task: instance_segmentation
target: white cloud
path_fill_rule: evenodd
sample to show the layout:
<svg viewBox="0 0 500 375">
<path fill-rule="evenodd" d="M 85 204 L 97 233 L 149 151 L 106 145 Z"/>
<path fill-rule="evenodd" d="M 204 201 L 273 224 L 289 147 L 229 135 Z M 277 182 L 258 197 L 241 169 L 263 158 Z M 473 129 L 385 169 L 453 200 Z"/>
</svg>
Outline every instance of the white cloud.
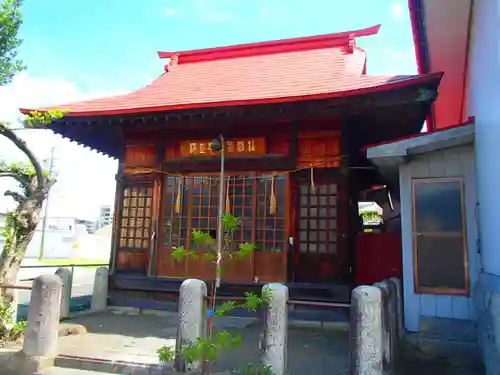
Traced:
<svg viewBox="0 0 500 375">
<path fill-rule="evenodd" d="M 391 14 L 392 19 L 396 21 L 401 21 L 404 19 L 405 15 L 405 8 L 403 4 L 399 3 L 392 3 L 390 8 Z"/>
<path fill-rule="evenodd" d="M 176 10 L 171 8 L 167 8 L 165 11 L 166 15 L 169 16 L 174 16 L 177 12 Z"/>
<path fill-rule="evenodd" d="M 50 208 L 50 216 L 74 216 L 91 218 L 98 216 L 99 204 L 113 204 L 115 181 L 114 176 L 117 169 L 117 162 L 73 143 L 49 131 L 41 130 L 20 130 L 18 133 L 27 143 L 40 160 L 48 159 L 51 147 L 55 149 L 55 169 L 58 175 L 56 184 L 51 191 Z M 0 119 L 5 121 L 14 122 L 21 117 L 18 111 L 20 107 L 30 108 L 48 105 L 53 105 L 117 94 L 122 92 L 106 92 L 100 91 L 82 92 L 75 83 L 59 77 L 51 78 L 35 78 L 23 73 L 15 77 L 11 84 L 0 88 Z M 7 140 L 0 138 L 0 158 L 10 160 L 25 160 L 23 154 Z M 0 193 L 0 211 L 12 208 L 12 202 L 3 197 Z M 4 179 L 0 184 L 0 192 L 4 191 L 12 188 L 12 184 Z"/>
</svg>

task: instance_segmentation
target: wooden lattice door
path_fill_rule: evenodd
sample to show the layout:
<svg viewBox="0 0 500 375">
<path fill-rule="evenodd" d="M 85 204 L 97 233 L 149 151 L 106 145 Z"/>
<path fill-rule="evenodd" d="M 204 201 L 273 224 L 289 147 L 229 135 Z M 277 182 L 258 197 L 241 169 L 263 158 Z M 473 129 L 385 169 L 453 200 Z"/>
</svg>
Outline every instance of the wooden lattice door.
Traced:
<svg viewBox="0 0 500 375">
<path fill-rule="evenodd" d="M 339 281 L 342 276 L 344 260 L 344 247 L 340 238 L 341 236 L 339 214 L 343 211 L 339 209 L 339 185 L 334 181 L 316 182 L 315 187 L 311 186 L 310 182 L 297 182 L 294 193 L 295 211 L 294 261 L 294 282 L 329 283 Z"/>
</svg>

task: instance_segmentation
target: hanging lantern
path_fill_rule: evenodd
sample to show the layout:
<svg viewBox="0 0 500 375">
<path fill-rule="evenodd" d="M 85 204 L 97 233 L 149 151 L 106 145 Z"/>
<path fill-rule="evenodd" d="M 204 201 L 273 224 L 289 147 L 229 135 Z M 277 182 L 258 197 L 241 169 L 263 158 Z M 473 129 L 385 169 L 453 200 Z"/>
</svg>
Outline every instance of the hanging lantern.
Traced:
<svg viewBox="0 0 500 375">
<path fill-rule="evenodd" d="M 220 138 L 214 138 L 210 143 L 211 149 L 216 152 L 220 152 L 222 150 L 223 146 L 223 145 Z"/>
</svg>

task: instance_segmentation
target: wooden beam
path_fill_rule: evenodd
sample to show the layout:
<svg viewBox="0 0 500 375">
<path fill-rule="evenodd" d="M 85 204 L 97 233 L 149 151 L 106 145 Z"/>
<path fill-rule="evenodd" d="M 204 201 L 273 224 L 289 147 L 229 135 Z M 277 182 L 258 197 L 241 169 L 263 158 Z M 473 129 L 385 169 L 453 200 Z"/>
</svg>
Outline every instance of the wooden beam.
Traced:
<svg viewBox="0 0 500 375">
<path fill-rule="evenodd" d="M 227 172 L 234 171 L 249 171 L 262 170 L 260 171 L 290 170 L 294 169 L 296 165 L 294 159 L 288 156 L 278 155 L 265 155 L 265 156 L 242 158 L 227 158 L 225 164 Z M 220 170 L 220 166 L 218 158 L 176 158 L 167 160 L 163 164 L 163 171 L 170 173 L 185 173 L 199 170 L 205 172 L 216 172 Z"/>
</svg>

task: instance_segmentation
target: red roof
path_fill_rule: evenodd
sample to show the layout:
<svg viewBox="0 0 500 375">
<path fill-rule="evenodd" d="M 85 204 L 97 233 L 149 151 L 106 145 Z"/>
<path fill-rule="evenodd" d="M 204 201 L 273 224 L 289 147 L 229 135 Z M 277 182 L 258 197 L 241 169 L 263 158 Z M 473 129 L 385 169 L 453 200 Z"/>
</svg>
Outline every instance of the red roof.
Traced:
<svg viewBox="0 0 500 375">
<path fill-rule="evenodd" d="M 66 116 L 106 115 L 163 111 L 192 108 L 213 107 L 276 102 L 286 102 L 344 96 L 389 89 L 435 78 L 435 76 L 368 76 L 364 74 L 366 69 L 366 52 L 355 45 L 355 37 L 377 34 L 380 25 L 363 30 L 309 37 L 182 52 L 159 52 L 160 58 L 170 58 L 170 62 L 165 66 L 165 73 L 150 84 L 136 91 L 123 95 L 60 105 L 51 108 L 67 109 L 71 111 Z M 20 109 L 25 113 L 34 109 Z M 39 108 L 45 111 L 50 108 Z"/>
</svg>

